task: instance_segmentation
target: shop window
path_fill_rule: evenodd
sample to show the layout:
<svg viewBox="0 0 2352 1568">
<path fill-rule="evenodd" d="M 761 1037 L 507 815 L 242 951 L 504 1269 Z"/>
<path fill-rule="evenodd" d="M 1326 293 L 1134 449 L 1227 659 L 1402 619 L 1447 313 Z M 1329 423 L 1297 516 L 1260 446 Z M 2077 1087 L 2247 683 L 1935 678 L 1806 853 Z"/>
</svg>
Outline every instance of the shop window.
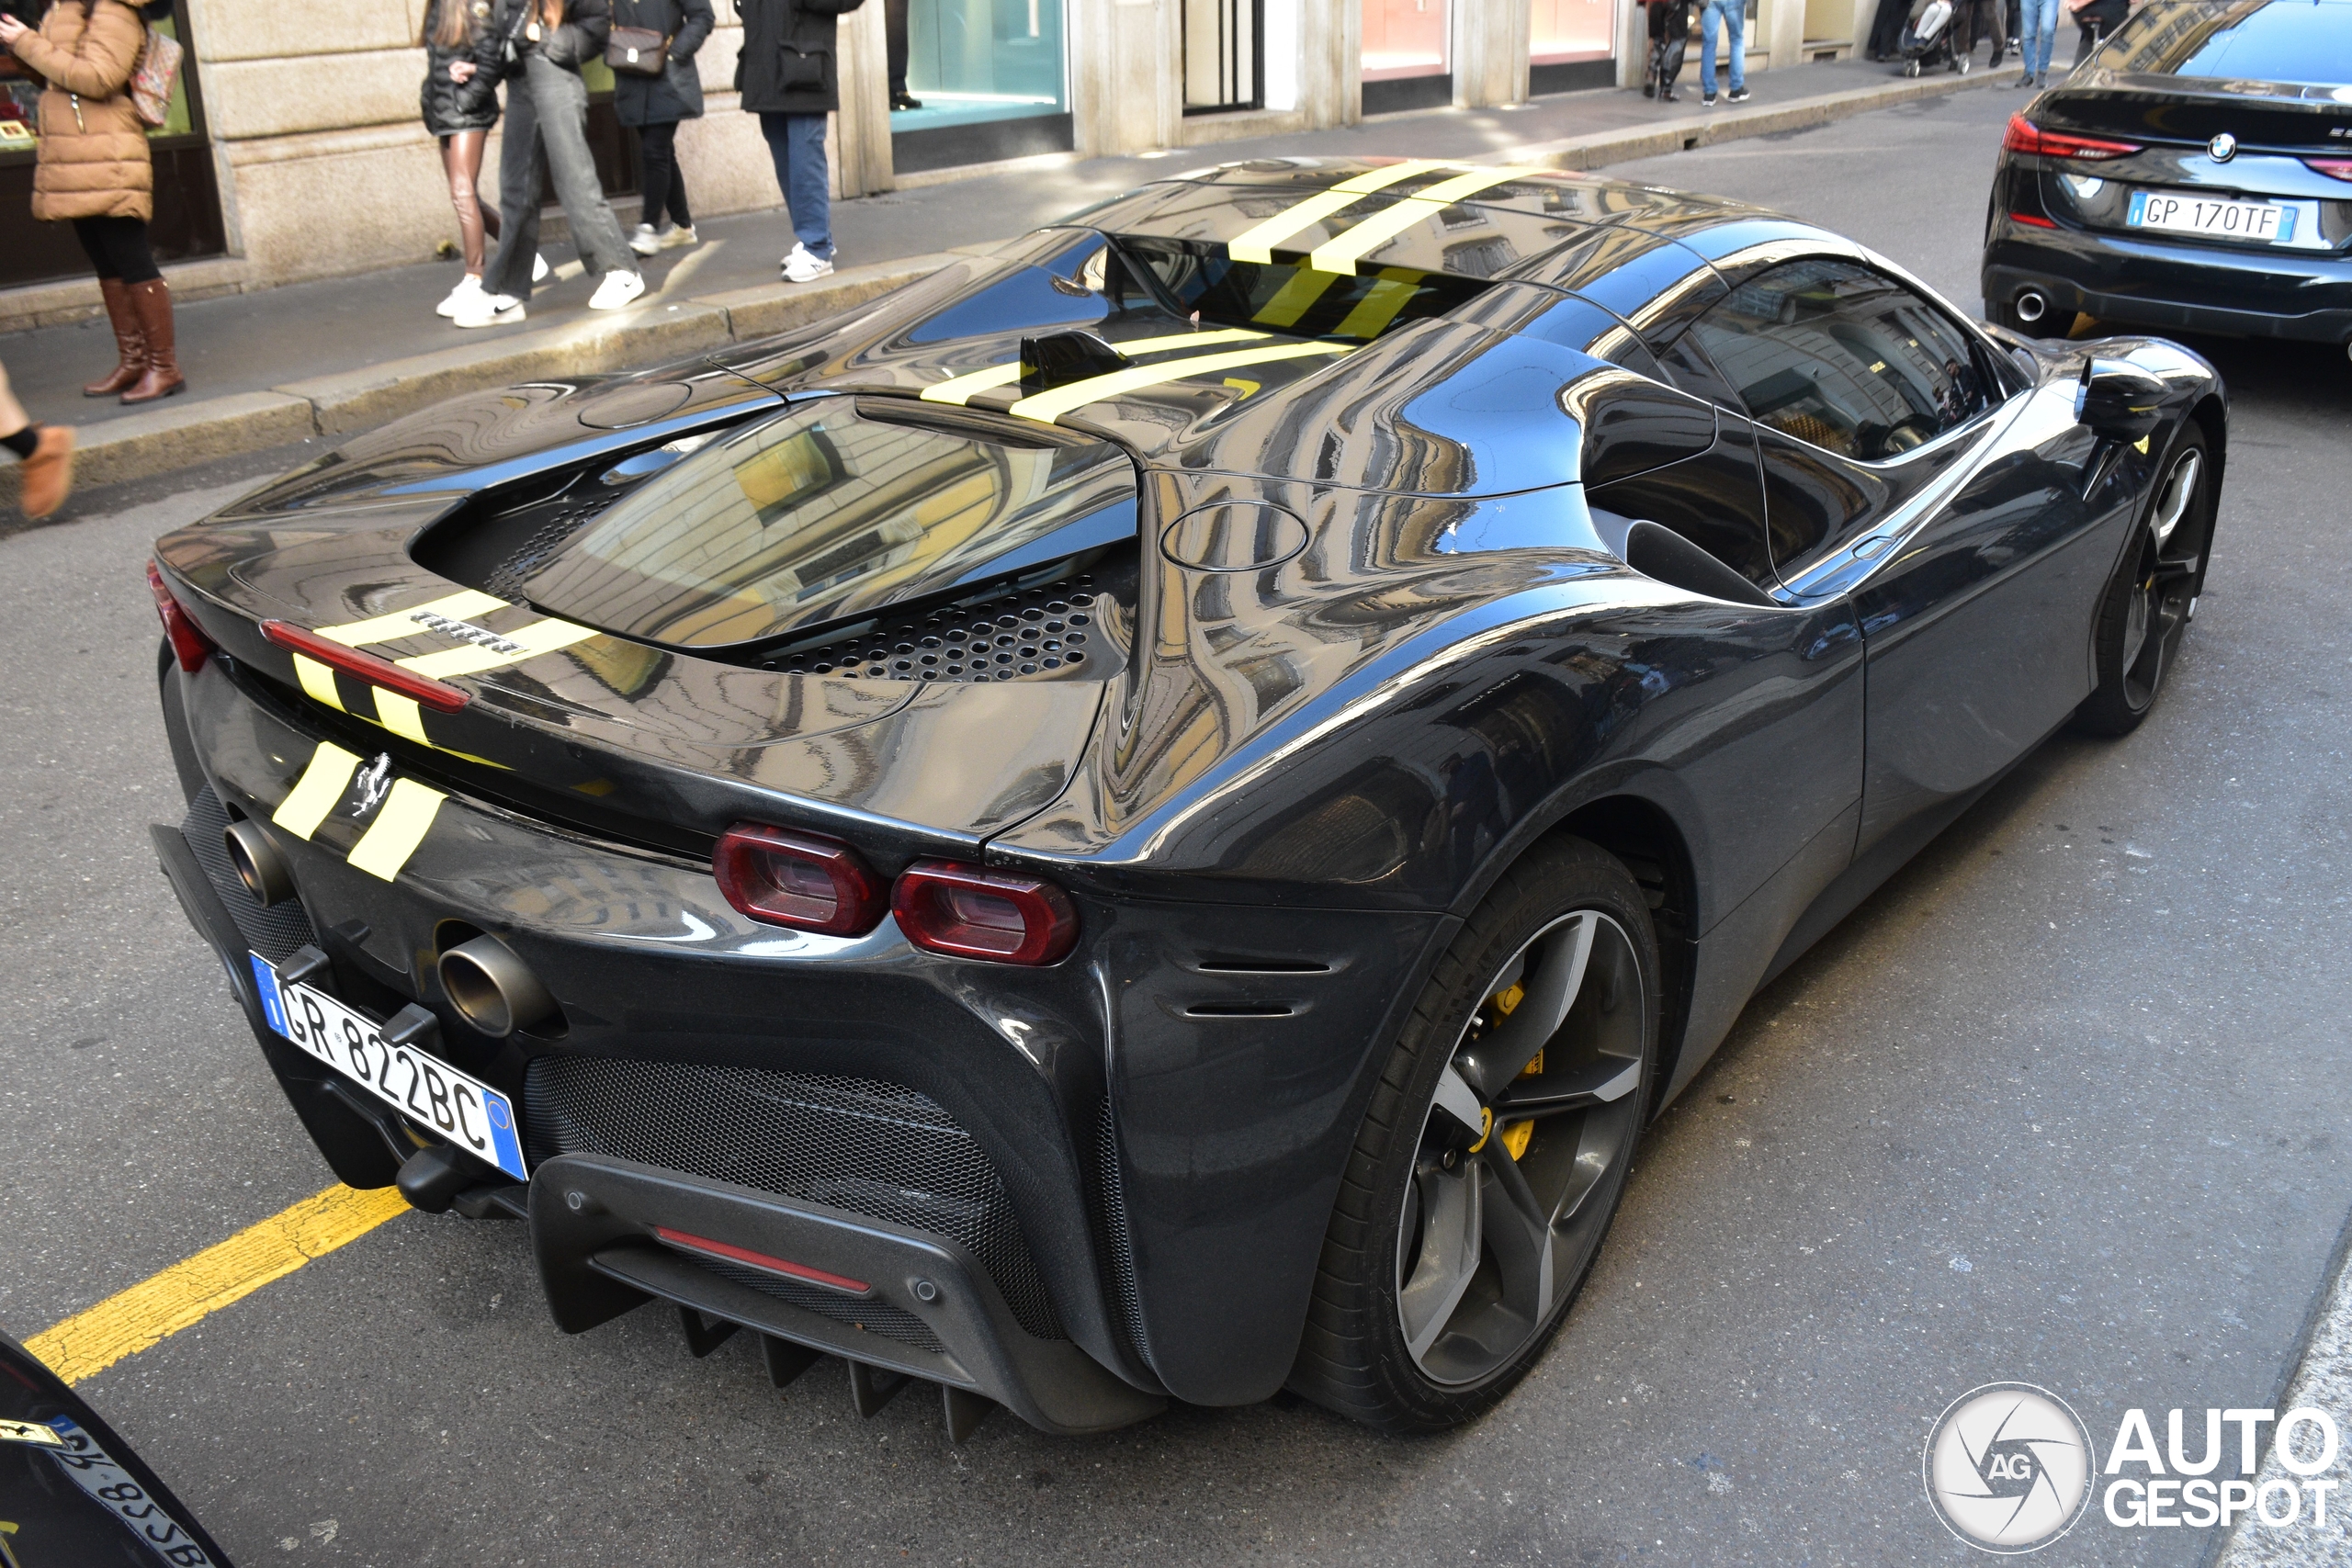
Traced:
<svg viewBox="0 0 2352 1568">
<path fill-rule="evenodd" d="M 40 84 L 13 54 L 0 52 L 0 288 L 87 276 L 87 260 L 66 224 L 35 222 L 29 211 L 38 146 Z M 147 132 L 153 166 L 154 209 L 149 237 L 158 261 L 167 264 L 224 254 L 225 239 L 194 50 L 189 47 L 165 126 Z M 170 16 L 153 25 L 187 45 L 190 38 L 187 0 L 178 0 Z M 37 28 L 50 0 L 0 0 L 0 8 Z"/>
<path fill-rule="evenodd" d="M 1441 106 L 1452 102 L 1449 0 L 1362 0 L 1363 49 L 1361 63 L 1363 113 L 1371 114 Z"/>
<path fill-rule="evenodd" d="M 1615 78 L 1613 62 L 1616 7 L 1610 0 L 1532 0 L 1530 96 L 1613 85 Z"/>
<path fill-rule="evenodd" d="M 1184 111 L 1187 115 L 1260 107 L 1265 102 L 1260 64 L 1264 55 L 1262 0 L 1182 0 Z"/>
<path fill-rule="evenodd" d="M 1068 100 L 1064 0 L 908 0 L 908 91 L 922 107 L 891 112 L 894 165 L 903 173 L 1068 150 L 1074 144 Z"/>
</svg>

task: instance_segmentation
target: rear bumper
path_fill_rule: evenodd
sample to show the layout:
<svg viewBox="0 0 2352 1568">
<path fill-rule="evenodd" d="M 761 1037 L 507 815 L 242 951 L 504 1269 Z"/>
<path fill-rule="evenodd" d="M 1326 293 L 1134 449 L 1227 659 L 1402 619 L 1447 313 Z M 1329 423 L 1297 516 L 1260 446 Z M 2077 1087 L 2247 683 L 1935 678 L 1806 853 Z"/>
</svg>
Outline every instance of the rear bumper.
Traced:
<svg viewBox="0 0 2352 1568">
<path fill-rule="evenodd" d="M 2137 240 L 2072 229 L 2043 230 L 1996 215 L 1983 262 L 1982 287 L 1986 301 L 2005 305 L 2029 286 L 2044 291 L 2058 312 L 2079 311 L 2103 320 L 2175 330 L 2333 344 L 2352 343 L 2352 257 L 2333 253 L 2235 252 L 2215 246 Z"/>
</svg>

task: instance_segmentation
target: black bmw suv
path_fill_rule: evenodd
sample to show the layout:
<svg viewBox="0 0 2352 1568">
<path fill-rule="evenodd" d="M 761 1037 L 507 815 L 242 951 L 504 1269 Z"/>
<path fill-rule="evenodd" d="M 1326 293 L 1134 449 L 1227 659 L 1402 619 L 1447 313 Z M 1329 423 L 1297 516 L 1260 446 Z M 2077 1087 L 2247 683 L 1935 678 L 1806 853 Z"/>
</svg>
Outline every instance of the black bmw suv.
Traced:
<svg viewBox="0 0 2352 1568">
<path fill-rule="evenodd" d="M 1983 292 L 1995 321 L 2025 333 L 2063 333 L 2076 313 L 2143 326 L 2352 344 L 2352 0 L 2147 0 L 2064 85 L 2041 94 L 2010 121 L 1993 189 L 1982 271 Z"/>
</svg>

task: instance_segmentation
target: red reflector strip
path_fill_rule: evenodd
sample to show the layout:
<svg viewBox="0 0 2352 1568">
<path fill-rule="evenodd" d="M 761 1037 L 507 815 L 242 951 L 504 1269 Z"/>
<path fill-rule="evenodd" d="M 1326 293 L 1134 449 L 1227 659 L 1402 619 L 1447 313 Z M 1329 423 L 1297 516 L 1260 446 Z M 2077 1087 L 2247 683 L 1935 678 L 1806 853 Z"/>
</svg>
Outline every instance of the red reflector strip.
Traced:
<svg viewBox="0 0 2352 1568">
<path fill-rule="evenodd" d="M 2308 166 L 2319 173 L 2339 180 L 2352 181 L 2352 158 L 2316 158 L 2304 160 Z"/>
<path fill-rule="evenodd" d="M 693 1235 L 666 1227 L 656 1227 L 656 1235 L 665 1243 L 687 1251 L 698 1252 L 854 1295 L 871 1295 L 873 1287 L 866 1283 L 721 1242 Z"/>
<path fill-rule="evenodd" d="M 402 668 L 387 660 L 280 620 L 266 620 L 260 624 L 265 637 L 272 644 L 303 655 L 359 680 L 409 697 L 421 705 L 444 713 L 455 712 L 467 705 L 470 696 L 462 689 Z"/>
<path fill-rule="evenodd" d="M 2045 229 L 2054 230 L 2058 227 L 2055 222 L 2044 217 L 2013 211 L 2007 215 L 2012 221 Z"/>
</svg>

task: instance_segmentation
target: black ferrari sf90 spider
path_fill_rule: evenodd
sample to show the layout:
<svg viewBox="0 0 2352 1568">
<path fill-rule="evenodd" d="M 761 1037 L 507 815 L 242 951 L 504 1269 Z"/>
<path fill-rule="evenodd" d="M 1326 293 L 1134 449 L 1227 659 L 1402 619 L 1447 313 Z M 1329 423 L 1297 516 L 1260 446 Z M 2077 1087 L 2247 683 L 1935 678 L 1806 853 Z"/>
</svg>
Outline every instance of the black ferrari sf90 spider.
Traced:
<svg viewBox="0 0 2352 1568">
<path fill-rule="evenodd" d="M 674 1304 L 695 1348 L 749 1327 L 781 1381 L 823 1352 L 846 1358 L 862 1410 L 911 1379 L 939 1384 L 954 1434 L 1000 1403 L 1049 1431 L 1102 1430 L 1178 1400 L 1231 1405 L 1290 1388 L 1380 1427 L 1430 1429 L 1476 1416 L 1529 1369 L 1593 1262 L 1645 1123 L 1699 1072 L 1748 998 L 2055 728 L 2122 734 L 2149 710 L 2196 603 L 2223 470 L 2226 405 L 2211 368 L 2163 341 L 2044 345 L 1975 326 L 1896 268 L 1833 234 L 1738 204 L 1524 167 L 1306 160 L 1235 164 L 1156 183 L 800 333 L 631 377 L 543 382 L 460 400 L 366 436 L 158 543 L 162 698 L 189 810 L 154 840 L 295 1109 L 343 1180 L 526 1225 L 557 1323 L 577 1332 L 653 1299 Z"/>
</svg>

